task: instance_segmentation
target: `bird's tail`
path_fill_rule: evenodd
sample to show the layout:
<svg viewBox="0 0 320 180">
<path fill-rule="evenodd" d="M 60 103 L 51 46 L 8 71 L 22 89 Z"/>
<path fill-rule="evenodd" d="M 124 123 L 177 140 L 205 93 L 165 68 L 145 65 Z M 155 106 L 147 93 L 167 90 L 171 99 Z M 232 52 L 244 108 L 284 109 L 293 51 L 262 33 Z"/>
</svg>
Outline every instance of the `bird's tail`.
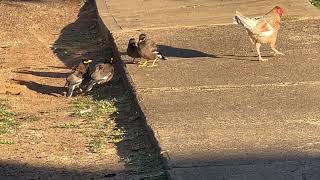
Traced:
<svg viewBox="0 0 320 180">
<path fill-rule="evenodd" d="M 152 52 L 155 53 L 159 59 L 164 60 L 168 60 L 168 58 L 160 53 L 161 52 L 156 51 Z"/>
<path fill-rule="evenodd" d="M 86 91 L 87 92 L 91 91 L 91 90 L 96 83 L 96 81 L 95 80 L 91 80 L 90 83 L 87 88 Z"/>
<path fill-rule="evenodd" d="M 249 18 L 241 14 L 240 12 L 236 11 L 236 16 L 232 19 L 234 19 L 234 23 L 237 24 L 241 25 L 248 29 L 250 29 L 256 25 L 256 22 Z"/>
</svg>

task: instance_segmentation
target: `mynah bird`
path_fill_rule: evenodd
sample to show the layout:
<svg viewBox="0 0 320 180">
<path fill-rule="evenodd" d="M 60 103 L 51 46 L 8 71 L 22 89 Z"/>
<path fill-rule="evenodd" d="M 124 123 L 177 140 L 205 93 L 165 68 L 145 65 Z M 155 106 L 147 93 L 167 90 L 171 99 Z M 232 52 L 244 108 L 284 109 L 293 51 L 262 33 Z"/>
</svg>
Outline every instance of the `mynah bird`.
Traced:
<svg viewBox="0 0 320 180">
<path fill-rule="evenodd" d="M 155 63 L 158 58 L 162 60 L 167 60 L 168 58 L 161 54 L 158 50 L 157 44 L 152 40 L 148 39 L 147 38 L 146 34 L 141 34 L 139 35 L 138 48 L 138 52 L 141 57 L 147 60 L 144 63 L 138 66 L 144 66 L 151 67 L 156 66 Z M 147 66 L 148 60 L 153 60 L 153 62 L 151 66 Z"/>
<path fill-rule="evenodd" d="M 95 67 L 95 69 L 93 73 L 91 75 L 91 80 L 88 87 L 87 86 L 86 92 L 92 91 L 91 90 L 95 84 L 101 84 L 109 82 L 112 78 L 114 74 L 114 68 L 113 64 L 109 63 L 98 63 Z"/>
<path fill-rule="evenodd" d="M 134 63 L 135 59 L 137 58 L 141 58 L 141 57 L 138 51 L 138 48 L 135 38 L 131 38 L 128 43 L 127 52 L 128 56 L 132 57 L 133 58 L 132 62 Z"/>
<path fill-rule="evenodd" d="M 73 68 L 73 70 L 71 74 L 66 78 L 66 82 L 65 87 L 68 86 L 68 91 L 66 96 L 69 97 L 71 97 L 75 88 L 80 86 L 80 85 L 85 77 L 89 76 L 89 63 L 93 62 L 91 61 L 93 60 L 88 60 L 84 59 L 77 67 Z"/>
</svg>

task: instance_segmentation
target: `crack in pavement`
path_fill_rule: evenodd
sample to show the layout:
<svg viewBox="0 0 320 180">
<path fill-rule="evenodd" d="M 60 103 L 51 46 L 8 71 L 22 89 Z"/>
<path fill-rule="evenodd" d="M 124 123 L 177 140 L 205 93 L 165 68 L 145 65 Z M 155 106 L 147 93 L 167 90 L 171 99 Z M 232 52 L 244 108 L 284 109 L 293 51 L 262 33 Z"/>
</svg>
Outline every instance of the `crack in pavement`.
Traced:
<svg viewBox="0 0 320 180">
<path fill-rule="evenodd" d="M 226 85 L 206 86 L 196 86 L 176 87 L 165 87 L 145 88 L 139 88 L 141 87 L 136 88 L 137 91 L 145 93 L 160 92 L 177 92 L 196 91 L 209 91 L 207 92 L 214 91 L 220 91 L 233 89 L 248 88 L 272 87 L 282 87 L 301 86 L 316 85 L 320 85 L 320 81 L 304 81 L 300 82 L 283 82 L 277 83 L 257 84 L 253 84 L 233 85 Z"/>
</svg>

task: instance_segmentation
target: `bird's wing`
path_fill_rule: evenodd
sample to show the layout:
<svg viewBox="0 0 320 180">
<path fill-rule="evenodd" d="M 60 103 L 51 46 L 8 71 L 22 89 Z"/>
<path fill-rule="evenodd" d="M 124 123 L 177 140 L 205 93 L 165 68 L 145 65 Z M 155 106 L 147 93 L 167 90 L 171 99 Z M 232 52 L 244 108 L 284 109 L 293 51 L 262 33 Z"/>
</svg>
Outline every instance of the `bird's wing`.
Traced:
<svg viewBox="0 0 320 180">
<path fill-rule="evenodd" d="M 251 18 L 252 19 L 257 20 L 255 21 L 260 21 L 260 20 L 265 18 L 264 14 L 263 16 L 259 16 Z"/>
<path fill-rule="evenodd" d="M 240 12 L 236 11 L 236 15 L 234 19 L 235 19 L 236 23 L 241 25 L 245 27 L 248 30 L 246 31 L 250 31 L 252 34 L 264 37 L 266 36 L 270 36 L 273 34 L 274 30 L 272 26 L 270 24 L 268 20 L 265 16 L 261 16 L 252 18 L 249 18 L 241 14 Z"/>
<path fill-rule="evenodd" d="M 82 82 L 83 79 L 80 77 L 79 77 L 77 73 L 72 73 L 74 74 L 69 75 L 66 80 L 67 80 L 67 82 L 71 85 L 77 84 Z"/>
<path fill-rule="evenodd" d="M 157 51 L 157 43 L 156 45 L 155 41 L 151 40 L 146 40 L 145 45 L 147 49 L 148 47 L 149 51 Z"/>
<path fill-rule="evenodd" d="M 256 34 L 262 37 L 265 37 L 270 36 L 274 33 L 274 29 L 271 24 L 262 18 L 258 20 L 256 25 L 254 29 L 254 34 Z"/>
</svg>

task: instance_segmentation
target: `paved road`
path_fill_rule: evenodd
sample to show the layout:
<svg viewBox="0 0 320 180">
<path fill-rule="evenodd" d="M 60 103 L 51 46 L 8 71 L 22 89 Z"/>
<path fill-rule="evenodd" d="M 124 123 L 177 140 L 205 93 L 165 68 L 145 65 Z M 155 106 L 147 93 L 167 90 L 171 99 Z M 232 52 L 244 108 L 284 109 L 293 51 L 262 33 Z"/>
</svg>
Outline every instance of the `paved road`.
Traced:
<svg viewBox="0 0 320 180">
<path fill-rule="evenodd" d="M 280 33 L 277 46 L 286 56 L 273 57 L 268 47 L 264 47 L 262 54 L 268 58 L 268 62 L 258 62 L 255 51 L 244 30 L 235 25 L 208 25 L 217 22 L 226 23 L 225 18 L 231 16 L 229 9 L 223 13 L 216 13 L 215 17 L 218 21 L 212 21 L 212 8 L 221 7 L 231 7 L 232 11 L 238 8 L 244 11 L 244 5 L 250 1 L 224 1 L 199 0 L 191 11 L 201 8 L 201 12 L 196 12 L 186 22 L 181 17 L 184 11 L 172 11 L 185 6 L 186 10 L 193 1 L 161 1 L 156 8 L 154 0 L 149 0 L 141 7 L 141 1 L 135 0 L 126 5 L 121 2 L 117 6 L 116 1 L 110 0 L 109 11 L 113 13 L 114 17 L 123 29 L 111 25 L 110 19 L 105 18 L 105 23 L 109 25 L 119 51 L 124 52 L 129 38 L 136 37 L 141 32 L 140 28 L 151 37 L 159 42 L 161 50 L 171 59 L 166 62 L 160 62 L 160 66 L 155 68 L 141 68 L 128 63 L 127 69 L 132 79 L 141 105 L 147 118 L 148 123 L 152 128 L 168 162 L 172 179 L 269 179 L 297 179 L 301 180 L 320 179 L 320 110 L 319 105 L 320 95 L 320 60 L 318 56 L 320 47 L 320 38 L 319 19 L 310 17 L 317 17 L 318 12 L 304 1 L 279 1 L 289 10 Z M 265 6 L 266 10 L 278 1 L 252 1 L 248 9 L 253 9 L 254 6 Z M 156 15 L 142 16 L 141 9 L 148 8 L 153 12 L 154 8 L 163 13 Z M 165 21 L 171 11 L 175 12 L 174 21 Z M 137 17 L 139 23 L 131 26 L 131 17 Z M 303 18 L 300 11 L 295 13 L 297 8 L 310 18 Z M 122 55 L 122 60 L 129 61 L 129 57 Z M 257 15 L 258 9 L 250 15 Z M 145 24 L 139 20 L 146 18 Z M 148 21 L 152 16 L 154 21 Z"/>
<path fill-rule="evenodd" d="M 312 7 L 308 0 L 182 0 L 132 0 L 128 1 L 122 0 L 107 0 L 107 7 L 103 0 L 99 0 L 107 10 L 107 18 L 106 18 L 108 26 L 113 32 L 119 30 L 128 30 L 152 28 L 174 27 L 189 26 L 215 24 L 228 24 L 232 23 L 232 17 L 237 9 L 247 15 L 255 16 L 265 12 L 277 5 L 284 7 L 286 11 L 286 15 L 293 17 L 313 17 L 319 15 L 319 11 Z"/>
</svg>

